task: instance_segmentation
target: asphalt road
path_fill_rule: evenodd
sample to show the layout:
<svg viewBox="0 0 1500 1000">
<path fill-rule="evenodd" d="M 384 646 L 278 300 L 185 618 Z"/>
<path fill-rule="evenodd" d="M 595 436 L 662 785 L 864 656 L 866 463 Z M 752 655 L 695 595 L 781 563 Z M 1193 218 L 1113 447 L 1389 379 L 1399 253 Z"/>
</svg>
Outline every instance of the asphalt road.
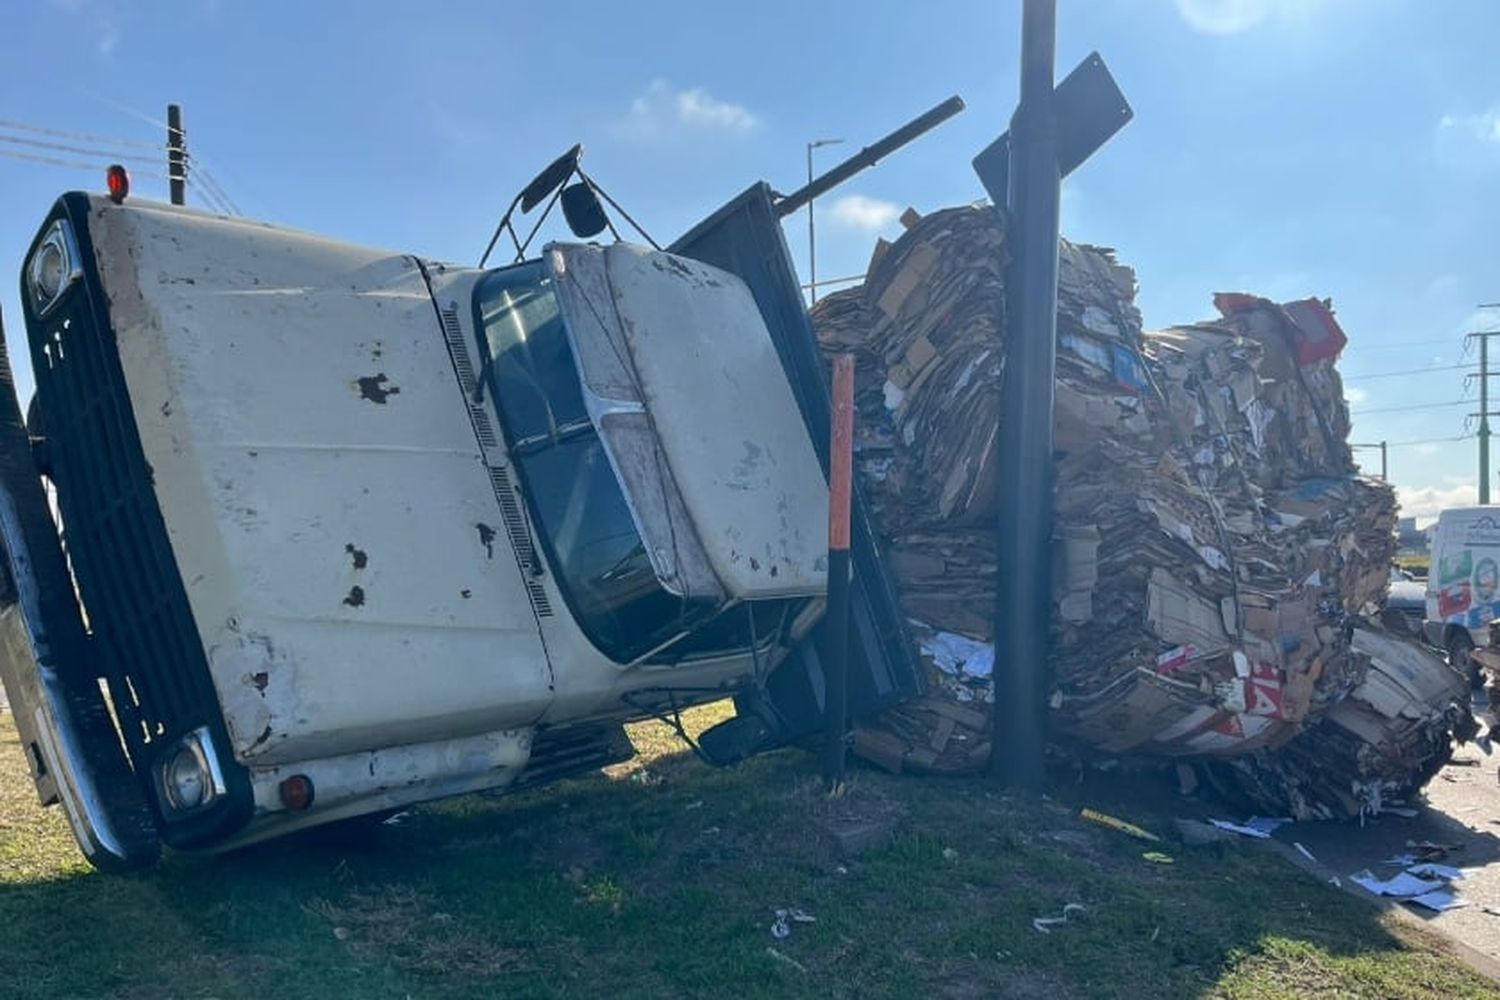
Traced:
<svg viewBox="0 0 1500 1000">
<path fill-rule="evenodd" d="M 1315 858 L 1324 875 L 1338 878 L 1346 888 L 1352 885 L 1348 876 L 1367 868 L 1383 879 L 1396 874 L 1400 869 L 1379 864 L 1389 858 L 1412 851 L 1408 844 L 1426 842 L 1453 846 L 1442 862 L 1468 871 L 1466 878 L 1454 884 L 1466 906 L 1439 914 L 1413 905 L 1401 905 L 1428 925 L 1485 956 L 1500 961 L 1500 732 L 1489 753 L 1474 743 L 1457 749 L 1454 760 L 1427 787 L 1424 801 L 1406 803 L 1419 811 L 1413 818 L 1384 814 L 1363 823 L 1328 822 L 1290 824 L 1277 831 L 1274 838 L 1286 845 L 1301 844 Z M 1486 701 L 1483 716 L 1493 726 L 1496 721 Z"/>
</svg>

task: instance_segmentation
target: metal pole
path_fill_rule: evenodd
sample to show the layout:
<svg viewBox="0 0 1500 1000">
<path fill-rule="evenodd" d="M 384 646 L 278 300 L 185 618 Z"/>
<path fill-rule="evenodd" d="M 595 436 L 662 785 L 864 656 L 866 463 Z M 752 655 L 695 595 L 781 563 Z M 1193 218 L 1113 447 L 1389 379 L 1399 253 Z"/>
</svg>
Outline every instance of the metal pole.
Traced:
<svg viewBox="0 0 1500 1000">
<path fill-rule="evenodd" d="M 829 465 L 829 547 L 826 618 L 824 779 L 828 791 L 835 791 L 843 782 L 846 758 L 849 617 L 850 607 L 850 526 L 852 495 L 852 474 L 854 359 L 852 354 L 839 354 L 834 358 L 832 388 L 832 426 Z"/>
<path fill-rule="evenodd" d="M 809 202 L 962 111 L 965 105 L 961 98 L 953 96 L 842 162 L 810 184 L 777 200 L 774 207 L 777 215 L 783 218 L 795 212 Z"/>
<path fill-rule="evenodd" d="M 996 651 L 991 768 L 994 775 L 1010 786 L 1040 791 L 1044 778 L 1046 695 L 1050 638 L 1050 560 L 1052 536 L 1052 447 L 1056 324 L 1060 174 L 1057 152 L 1057 125 L 1053 102 L 1055 54 L 1056 0 L 1023 0 L 1020 100 L 1012 120 L 1007 225 L 1012 256 L 1006 276 L 1005 333 L 1006 368 L 1001 403 L 997 459 L 1001 487 L 999 496 L 997 601 L 994 633 Z"/>
<path fill-rule="evenodd" d="M 808 214 L 808 226 L 810 301 L 814 305 L 817 300 L 817 287 L 815 265 L 815 226 L 813 202 L 816 192 L 806 199 Z M 813 140 L 806 145 L 808 185 L 802 191 L 812 191 L 814 178 L 813 169 L 813 150 L 823 146 L 843 143 L 843 138 Z"/>
<path fill-rule="evenodd" d="M 167 108 L 167 143 L 170 202 L 174 205 L 185 205 L 185 185 L 187 173 L 185 150 L 185 134 L 182 127 L 181 108 L 176 104 L 169 104 Z"/>
<path fill-rule="evenodd" d="M 810 199 L 807 206 L 808 216 L 808 233 L 809 259 L 808 263 L 810 288 L 809 293 L 811 303 L 815 304 L 817 300 L 817 291 L 815 261 L 815 238 L 814 205 Z M 808 184 L 811 185 L 813 178 L 813 143 L 809 142 L 806 151 Z"/>
<path fill-rule="evenodd" d="M 1489 504 L 1490 489 L 1489 480 L 1489 446 L 1490 430 L 1488 420 L 1489 413 L 1488 406 L 1488 351 L 1489 335 L 1480 335 L 1479 397 L 1480 413 L 1478 435 L 1479 457 L 1479 473 L 1478 477 L 1479 505 Z"/>
<path fill-rule="evenodd" d="M 1387 441 L 1383 440 L 1380 442 L 1381 460 L 1381 478 L 1383 482 L 1389 482 L 1387 458 Z"/>
</svg>

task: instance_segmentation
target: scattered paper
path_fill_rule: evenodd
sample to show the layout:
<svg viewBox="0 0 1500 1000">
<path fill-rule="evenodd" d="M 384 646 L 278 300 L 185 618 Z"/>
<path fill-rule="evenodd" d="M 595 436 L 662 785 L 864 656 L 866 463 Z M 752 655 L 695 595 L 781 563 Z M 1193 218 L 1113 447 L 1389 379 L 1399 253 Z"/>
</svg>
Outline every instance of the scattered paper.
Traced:
<svg viewBox="0 0 1500 1000">
<path fill-rule="evenodd" d="M 1461 869 L 1451 866 L 1429 862 L 1412 865 L 1406 868 L 1407 873 L 1421 878 L 1438 879 L 1448 881 L 1462 880 L 1465 876 L 1465 872 Z"/>
<path fill-rule="evenodd" d="M 1438 912 L 1467 906 L 1466 902 L 1458 898 L 1451 886 L 1443 888 L 1411 898 L 1407 901 Z"/>
<path fill-rule="evenodd" d="M 1368 870 L 1349 876 L 1355 882 L 1374 894 L 1396 898 L 1408 899 L 1430 893 L 1446 887 L 1441 881 L 1424 879 L 1404 872 L 1398 874 L 1387 880 L 1378 879 Z"/>
<path fill-rule="evenodd" d="M 815 922 L 816 918 L 797 908 L 787 908 L 774 910 L 775 919 L 771 927 L 771 933 L 774 938 L 780 940 L 788 938 L 792 932 L 792 925 L 796 923 L 808 923 Z"/>
<path fill-rule="evenodd" d="M 1289 818 L 1276 818 L 1252 817 L 1242 824 L 1230 821 L 1215 819 L 1209 820 L 1213 825 L 1224 830 L 1259 839 L 1268 839 L 1273 832 L 1281 826 L 1293 821 Z"/>
<path fill-rule="evenodd" d="M 1061 914 L 1054 917 L 1039 917 L 1033 919 L 1033 928 L 1040 933 L 1048 934 L 1052 933 L 1052 928 L 1067 924 L 1073 915 L 1086 913 L 1087 909 L 1084 905 L 1076 903 L 1070 903 L 1065 905 Z"/>
<path fill-rule="evenodd" d="M 993 671 L 994 655 L 994 646 L 953 633 L 940 631 L 921 640 L 922 651 L 932 657 L 934 665 L 945 673 L 956 676 L 989 677 Z"/>
</svg>

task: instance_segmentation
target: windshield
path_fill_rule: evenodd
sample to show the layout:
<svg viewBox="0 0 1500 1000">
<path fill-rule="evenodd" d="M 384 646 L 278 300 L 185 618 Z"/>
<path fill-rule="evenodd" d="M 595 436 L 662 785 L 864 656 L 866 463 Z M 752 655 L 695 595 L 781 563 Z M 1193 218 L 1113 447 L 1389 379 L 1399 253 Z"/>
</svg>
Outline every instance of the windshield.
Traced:
<svg viewBox="0 0 1500 1000">
<path fill-rule="evenodd" d="M 588 417 L 576 366 L 551 281 L 539 261 L 493 272 L 478 284 L 475 301 L 484 354 L 484 383 L 493 397 L 544 548 L 564 598 L 588 638 L 616 662 L 633 662 L 713 617 L 719 609 L 714 602 L 679 597 L 661 586 L 604 447 Z M 749 615 L 730 613 L 729 620 L 745 622 L 742 628 L 716 628 L 673 644 L 671 658 L 742 648 L 749 643 Z M 766 637 L 775 625 L 758 617 L 756 635 Z"/>
</svg>

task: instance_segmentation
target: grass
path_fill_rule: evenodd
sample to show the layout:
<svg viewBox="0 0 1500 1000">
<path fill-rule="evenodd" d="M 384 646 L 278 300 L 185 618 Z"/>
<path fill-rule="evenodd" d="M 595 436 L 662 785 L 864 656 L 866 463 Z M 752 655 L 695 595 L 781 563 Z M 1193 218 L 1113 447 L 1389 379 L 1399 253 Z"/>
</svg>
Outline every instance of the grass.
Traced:
<svg viewBox="0 0 1500 1000">
<path fill-rule="evenodd" d="M 425 807 L 358 846 L 282 842 L 220 858 L 171 857 L 148 873 L 120 878 L 95 874 L 77 857 L 61 815 L 36 807 L 9 716 L 0 719 L 0 997 L 663 997 L 1281 997 L 1323 994 L 1363 997 L 1498 997 L 1500 991 L 1445 952 L 1441 943 L 1247 845 L 1164 846 L 1174 863 L 1154 865 L 1140 856 L 1148 846 L 1076 820 L 1078 805 L 1091 804 L 1147 826 L 1167 827 L 1170 819 L 1126 798 L 1124 789 L 1069 788 L 1042 802 L 1007 798 L 982 781 L 899 779 L 860 770 L 840 800 L 820 792 L 811 757 L 789 750 L 722 772 L 700 765 L 663 726 L 636 727 L 639 758 L 607 775 L 507 798 L 471 797 Z M 893 822 L 894 838 L 850 861 L 834 853 L 824 832 L 830 822 Z M 773 939 L 774 910 L 797 908 L 817 918 Z M 1075 901 L 1088 909 L 1046 935 L 1031 924 Z M 712 706 L 693 713 L 699 728 L 725 710 Z"/>
</svg>

